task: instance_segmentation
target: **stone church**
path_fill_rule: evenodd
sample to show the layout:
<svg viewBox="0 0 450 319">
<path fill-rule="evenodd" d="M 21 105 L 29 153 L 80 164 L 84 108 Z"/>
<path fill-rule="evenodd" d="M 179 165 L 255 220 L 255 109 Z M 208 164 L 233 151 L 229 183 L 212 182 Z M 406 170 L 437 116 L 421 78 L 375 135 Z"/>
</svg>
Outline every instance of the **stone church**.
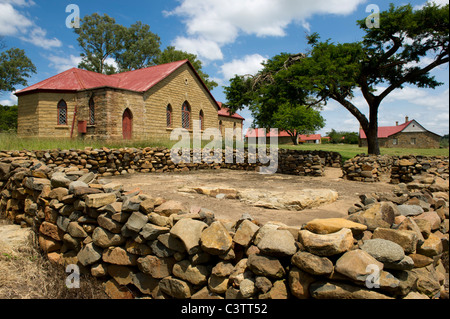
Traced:
<svg viewBox="0 0 450 319">
<path fill-rule="evenodd" d="M 188 59 L 138 70 L 111 75 L 105 75 L 89 71 L 73 68 L 24 89 L 15 93 L 18 97 L 18 133 L 19 137 L 65 138 L 76 137 L 89 139 L 124 140 L 169 139 L 173 128 L 184 128 L 192 132 L 194 121 L 198 120 L 202 129 L 242 126 L 243 118 L 236 114 L 229 114 L 214 98 Z"/>
</svg>

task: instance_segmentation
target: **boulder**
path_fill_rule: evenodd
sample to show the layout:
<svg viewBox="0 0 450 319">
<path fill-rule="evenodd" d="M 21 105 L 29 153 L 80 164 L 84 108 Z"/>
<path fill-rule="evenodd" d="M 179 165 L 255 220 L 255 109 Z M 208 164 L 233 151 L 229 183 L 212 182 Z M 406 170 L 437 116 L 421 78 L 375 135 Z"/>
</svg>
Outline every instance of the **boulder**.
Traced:
<svg viewBox="0 0 450 319">
<path fill-rule="evenodd" d="M 295 254 L 297 250 L 297 248 L 295 244 L 295 240 L 291 233 L 287 230 L 278 230 L 272 229 L 264 234 L 264 235 L 259 241 L 257 246 L 262 253 L 269 255 L 281 257 L 287 256 L 291 256 Z"/>
<path fill-rule="evenodd" d="M 148 256 L 137 258 L 137 266 L 142 272 L 151 276 L 154 278 L 160 279 L 168 276 L 172 274 L 172 269 L 175 262 L 173 258 L 160 258 L 152 255 L 148 255 Z"/>
<path fill-rule="evenodd" d="M 118 246 L 124 243 L 125 242 L 125 238 L 120 234 L 116 234 L 112 233 L 107 230 L 102 228 L 103 227 L 96 227 L 93 232 L 92 237 L 93 243 L 102 248 L 107 248 L 113 246 Z"/>
<path fill-rule="evenodd" d="M 170 276 L 163 279 L 159 282 L 159 287 L 161 291 L 176 299 L 187 299 L 191 297 L 193 291 L 191 285 L 190 285 L 186 282 L 182 280 Z"/>
<path fill-rule="evenodd" d="M 368 253 L 373 257 L 380 262 L 385 263 L 393 263 L 401 261 L 405 256 L 403 249 L 401 246 L 389 240 L 379 238 L 375 238 L 377 239 L 366 240 L 360 248 Z"/>
<path fill-rule="evenodd" d="M 92 243 L 91 243 L 85 246 L 81 249 L 77 255 L 78 260 L 83 266 L 87 266 L 95 263 L 100 260 L 101 260 L 102 256 L 102 249 Z"/>
<path fill-rule="evenodd" d="M 206 223 L 188 218 L 179 220 L 171 229 L 169 233 L 181 240 L 185 246 L 187 253 L 191 255 L 197 252 L 200 246 L 200 241 L 201 235 L 204 229 L 208 227 Z"/>
<path fill-rule="evenodd" d="M 178 214 L 183 212 L 187 212 L 187 210 L 183 203 L 177 201 L 171 200 L 168 201 L 163 203 L 159 206 L 154 209 L 154 212 L 160 215 L 166 216 L 167 217 L 174 214 Z"/>
<path fill-rule="evenodd" d="M 202 250 L 213 255 L 220 255 L 225 253 L 232 247 L 233 240 L 227 229 L 223 225 L 220 221 L 217 221 L 212 223 L 209 227 L 202 231 L 201 238 L 200 238 Z"/>
<path fill-rule="evenodd" d="M 291 263 L 300 269 L 310 274 L 320 276 L 326 276 L 330 275 L 333 271 L 334 266 L 331 260 L 325 257 L 320 257 L 307 252 L 299 251 L 294 255 L 292 256 Z"/>
<path fill-rule="evenodd" d="M 146 225 L 148 221 L 148 217 L 145 215 L 139 212 L 135 211 L 131 215 L 125 225 L 126 228 L 131 231 L 136 232 L 140 232 L 142 228 Z"/>
<path fill-rule="evenodd" d="M 192 265 L 188 260 L 184 260 L 174 264 L 172 271 L 173 276 L 177 277 L 194 285 L 205 285 L 209 276 L 211 272 L 207 266 L 203 265 Z"/>
<path fill-rule="evenodd" d="M 351 230 L 346 228 L 344 228 L 339 231 L 335 233 L 328 234 L 322 235 L 313 233 L 307 230 L 303 230 L 299 231 L 299 241 L 307 251 L 313 254 L 320 256 L 330 256 L 342 253 L 352 248 L 353 244 L 353 238 Z"/>
<path fill-rule="evenodd" d="M 385 266 L 380 262 L 378 261 L 368 253 L 360 249 L 347 252 L 343 255 L 336 261 L 335 270 L 339 273 L 348 277 L 353 280 L 361 282 L 365 282 L 368 276 L 373 274 L 374 271 L 379 273 L 383 268 Z"/>
<path fill-rule="evenodd" d="M 394 299 L 386 295 L 373 290 L 367 289 L 366 288 L 345 283 L 318 281 L 311 284 L 310 289 L 311 296 L 316 299 Z"/>
<path fill-rule="evenodd" d="M 109 247 L 103 252 L 102 257 L 103 261 L 109 263 L 117 265 L 130 266 L 136 265 L 136 263 L 138 256 L 128 253 L 124 248 L 118 247 Z"/>
<path fill-rule="evenodd" d="M 142 229 L 139 233 L 145 240 L 147 240 L 151 241 L 156 239 L 161 235 L 169 232 L 171 230 L 167 227 L 163 227 L 154 225 L 150 223 L 147 223 Z"/>
<path fill-rule="evenodd" d="M 85 202 L 87 207 L 95 208 L 99 208 L 106 205 L 111 204 L 116 201 L 116 197 L 115 194 L 111 193 L 100 193 L 98 194 L 90 194 L 85 196 Z"/>
<path fill-rule="evenodd" d="M 389 240 L 401 246 L 406 254 L 409 254 L 415 252 L 418 240 L 418 236 L 414 231 L 404 230 L 391 229 L 387 228 L 376 228 L 373 233 L 373 239 L 378 238 Z"/>
<path fill-rule="evenodd" d="M 367 229 L 367 226 L 362 224 L 356 223 L 350 220 L 342 218 L 331 218 L 327 219 L 315 219 L 307 223 L 303 228 L 317 234 L 328 234 L 337 232 L 344 228 L 348 228 L 348 229 L 352 230 L 353 234 L 357 234 L 361 233 Z"/>
<path fill-rule="evenodd" d="M 299 299 L 306 299 L 310 298 L 309 288 L 312 283 L 317 279 L 310 275 L 310 273 L 304 271 L 296 267 L 292 267 L 289 273 L 289 277 L 288 278 L 290 290 L 293 296 Z"/>
<path fill-rule="evenodd" d="M 401 215 L 406 216 L 416 216 L 421 214 L 425 212 L 424 211 L 423 208 L 417 205 L 409 205 L 405 204 L 403 205 L 399 205 L 397 208 Z"/>
<path fill-rule="evenodd" d="M 259 227 L 252 222 L 248 220 L 245 220 L 241 222 L 241 223 L 236 231 L 236 232 L 233 238 L 233 241 L 238 244 L 242 246 L 247 247 L 251 242 L 256 232 L 258 231 Z"/>
<path fill-rule="evenodd" d="M 281 278 L 285 276 L 285 271 L 279 260 L 273 257 L 253 254 L 248 257 L 247 261 L 247 265 L 250 270 L 254 273 L 259 276 L 264 276 L 272 278 Z"/>
</svg>

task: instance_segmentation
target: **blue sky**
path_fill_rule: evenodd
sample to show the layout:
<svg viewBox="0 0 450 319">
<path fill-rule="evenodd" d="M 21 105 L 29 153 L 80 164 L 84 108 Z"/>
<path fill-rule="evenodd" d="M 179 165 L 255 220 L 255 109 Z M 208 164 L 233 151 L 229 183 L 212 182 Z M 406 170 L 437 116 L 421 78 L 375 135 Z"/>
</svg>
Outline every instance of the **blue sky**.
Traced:
<svg viewBox="0 0 450 319">
<path fill-rule="evenodd" d="M 67 5 L 72 4 L 78 5 L 81 17 L 94 13 L 107 14 L 115 18 L 117 23 L 128 26 L 138 21 L 150 25 L 152 31 L 160 36 L 163 49 L 170 44 L 179 49 L 197 54 L 204 64 L 203 70 L 220 84 L 212 93 L 218 101 L 225 101 L 223 89 L 234 74 L 253 74 L 259 70 L 262 61 L 282 52 L 296 53 L 305 52 L 307 48 L 305 37 L 307 33 L 318 32 L 322 39 L 331 39 L 335 42 L 351 42 L 360 40 L 363 33 L 356 25 L 356 20 L 367 18 L 366 7 L 371 4 L 377 5 L 381 11 L 386 10 L 391 2 L 400 5 L 408 3 L 418 7 L 424 5 L 427 0 L 401 1 L 369 0 L 131 0 L 125 1 L 108 0 L 0 0 L 0 35 L 7 46 L 24 49 L 37 68 L 37 73 L 28 80 L 29 86 L 77 65 L 80 60 L 80 52 L 74 31 L 66 27 Z M 449 134 L 449 69 L 447 65 L 432 72 L 444 85 L 434 90 L 409 87 L 394 92 L 381 104 L 379 126 L 394 125 L 397 120 L 402 124 L 406 116 L 416 120 L 428 129 L 440 135 Z M 332 129 L 358 132 L 359 125 L 355 118 L 339 104 L 331 101 L 322 112 L 327 124 L 319 133 L 324 135 Z M 0 96 L 0 104 L 15 105 L 16 99 L 12 94 L 3 92 Z M 366 115 L 368 109 L 360 94 L 356 94 L 354 102 Z M 244 110 L 239 113 L 246 118 L 244 128 L 250 127 L 252 121 L 250 111 Z M 446 4 L 449 0 L 433 0 L 439 4 Z"/>
</svg>

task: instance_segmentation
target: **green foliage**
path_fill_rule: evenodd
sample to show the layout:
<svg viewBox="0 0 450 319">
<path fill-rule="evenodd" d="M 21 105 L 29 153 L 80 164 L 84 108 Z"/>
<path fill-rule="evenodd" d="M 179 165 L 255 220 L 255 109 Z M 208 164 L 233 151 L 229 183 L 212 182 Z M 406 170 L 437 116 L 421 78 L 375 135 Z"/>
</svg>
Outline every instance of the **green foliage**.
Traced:
<svg viewBox="0 0 450 319">
<path fill-rule="evenodd" d="M 78 36 L 77 40 L 83 52 L 81 53 L 82 61 L 79 65 L 80 68 L 99 73 L 110 74 L 116 73 L 117 71 L 114 66 L 106 63 L 106 59 L 110 58 L 123 50 L 123 36 L 125 33 L 125 28 L 117 24 L 116 23 L 114 18 L 110 17 L 106 14 L 102 16 L 96 13 L 81 19 L 80 24 L 80 28 L 75 28 L 74 31 Z"/>
<path fill-rule="evenodd" d="M 155 64 L 162 64 L 179 61 L 183 60 L 188 59 L 193 66 L 210 91 L 211 90 L 219 85 L 215 82 L 209 79 L 209 75 L 202 71 L 202 63 L 195 54 L 192 54 L 181 50 L 177 50 L 172 46 L 168 46 L 155 60 Z"/>
<path fill-rule="evenodd" d="M 380 154 L 377 135 L 378 129 L 378 110 L 383 100 L 394 91 L 408 85 L 412 85 L 422 88 L 434 88 L 441 85 L 429 72 L 435 68 L 449 62 L 449 5 L 441 6 L 429 3 L 421 9 L 416 10 L 410 5 L 396 7 L 392 4 L 388 10 L 380 13 L 381 28 L 368 28 L 364 19 L 357 23 L 366 33 L 362 40 L 350 43 L 334 43 L 330 40 L 322 41 L 317 33 L 308 36 L 308 43 L 311 47 L 307 56 L 291 55 L 283 53 L 269 60 L 264 69 L 252 78 L 246 79 L 241 84 L 235 77 L 225 92 L 234 112 L 247 106 L 252 110 L 257 124 L 269 123 L 279 104 L 296 100 L 292 105 L 307 104 L 308 98 L 320 102 L 332 99 L 338 102 L 357 118 L 368 139 L 368 154 Z M 351 102 L 356 89 L 360 89 L 369 107 L 368 117 Z M 248 92 L 237 93 L 238 97 L 232 97 L 238 88 L 251 90 L 254 95 Z M 377 86 L 388 86 L 376 96 Z"/>
<path fill-rule="evenodd" d="M 4 106 L 0 105 L 0 132 L 3 132 L 16 131 L 17 129 L 18 106 Z"/>
<path fill-rule="evenodd" d="M 350 132 L 342 131 L 338 132 L 333 129 L 331 130 L 332 131 L 327 133 L 327 136 L 330 137 L 329 143 L 334 144 L 359 144 L 359 134 L 355 132 Z"/>
<path fill-rule="evenodd" d="M 119 52 L 115 53 L 115 58 L 121 71 L 127 71 L 139 69 L 151 66 L 156 64 L 155 61 L 161 54 L 160 45 L 160 37 L 150 31 L 150 26 L 149 26 L 139 21 L 128 28 L 123 28 L 122 31 L 123 50 Z"/>
<path fill-rule="evenodd" d="M 274 123 L 274 127 L 278 128 L 289 133 L 295 146 L 298 142 L 298 135 L 303 134 L 312 134 L 319 130 L 325 126 L 325 121 L 318 111 L 312 108 L 309 108 L 303 105 L 292 106 L 288 104 L 283 104 L 273 116 Z"/>
<path fill-rule="evenodd" d="M 449 134 L 444 135 L 441 139 L 440 144 L 441 149 L 442 148 L 449 148 Z"/>
<path fill-rule="evenodd" d="M 26 78 L 28 78 L 34 73 L 36 73 L 36 68 L 30 59 L 26 56 L 25 51 L 17 48 L 12 48 L 0 53 L 0 91 L 15 91 L 17 85 L 21 85 L 26 86 L 27 84 Z M 0 49 L 4 49 L 4 45 L 2 43 L 0 38 Z"/>
<path fill-rule="evenodd" d="M 150 31 L 150 26 L 139 21 L 132 25 L 128 28 L 122 25 L 117 24 L 115 19 L 105 14 L 102 16 L 96 13 L 81 19 L 80 28 L 74 30 L 78 36 L 77 40 L 83 52 L 81 53 L 82 61 L 77 67 L 99 73 L 110 74 L 139 69 L 155 65 L 173 62 L 188 59 L 194 67 L 210 91 L 219 85 L 217 83 L 209 79 L 209 75 L 202 71 L 202 62 L 198 60 L 197 56 L 183 51 L 177 50 L 172 46 L 168 46 L 162 53 L 160 48 L 161 42 L 160 37 L 156 34 Z M 118 64 L 118 70 L 111 64 L 106 63 L 108 59 L 112 59 Z"/>
</svg>

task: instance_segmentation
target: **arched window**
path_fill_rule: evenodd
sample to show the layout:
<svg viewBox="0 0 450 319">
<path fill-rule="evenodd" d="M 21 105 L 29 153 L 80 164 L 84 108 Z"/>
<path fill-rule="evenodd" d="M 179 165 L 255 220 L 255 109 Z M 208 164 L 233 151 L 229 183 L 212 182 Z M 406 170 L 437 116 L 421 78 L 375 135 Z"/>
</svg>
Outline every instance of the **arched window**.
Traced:
<svg viewBox="0 0 450 319">
<path fill-rule="evenodd" d="M 57 107 L 58 115 L 58 125 L 67 125 L 67 105 L 65 101 L 63 100 L 62 100 L 58 103 Z"/>
<path fill-rule="evenodd" d="M 188 102 L 184 102 L 183 106 L 182 107 L 182 128 L 186 129 L 190 129 L 190 107 Z"/>
<path fill-rule="evenodd" d="M 95 125 L 95 107 L 94 100 L 92 97 L 89 101 L 89 125 Z"/>
<path fill-rule="evenodd" d="M 200 130 L 204 130 L 204 114 L 202 110 L 201 110 L 199 114 L 199 125 Z"/>
<path fill-rule="evenodd" d="M 171 128 L 172 126 L 172 108 L 170 104 L 168 104 L 166 108 L 166 124 L 168 128 Z"/>
</svg>

